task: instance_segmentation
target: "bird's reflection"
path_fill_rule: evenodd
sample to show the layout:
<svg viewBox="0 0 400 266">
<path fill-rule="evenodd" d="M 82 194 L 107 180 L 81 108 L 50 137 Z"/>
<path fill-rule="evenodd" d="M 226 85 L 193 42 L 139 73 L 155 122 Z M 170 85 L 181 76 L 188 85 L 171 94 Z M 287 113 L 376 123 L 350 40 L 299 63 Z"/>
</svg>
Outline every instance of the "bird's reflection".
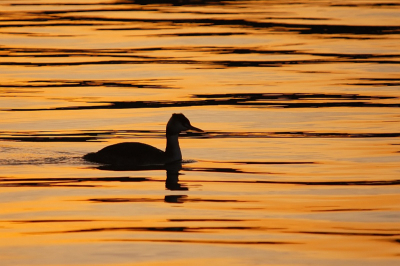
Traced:
<svg viewBox="0 0 400 266">
<path fill-rule="evenodd" d="M 185 186 L 179 183 L 179 177 L 180 173 L 179 173 L 182 168 L 182 164 L 181 161 L 176 161 L 178 162 L 173 162 L 165 165 L 166 167 L 166 180 L 165 185 L 166 189 L 171 190 L 187 190 L 189 189 Z"/>
<path fill-rule="evenodd" d="M 166 195 L 164 199 L 164 202 L 169 203 L 184 203 L 184 199 L 187 198 L 187 195 Z"/>
<path fill-rule="evenodd" d="M 182 161 L 173 162 L 163 165 L 150 166 L 122 165 L 102 165 L 95 168 L 102 170 L 115 171 L 130 171 L 153 170 L 161 170 L 166 169 L 166 178 L 165 185 L 166 189 L 175 191 L 178 190 L 185 191 L 183 190 L 188 190 L 188 187 L 179 183 L 179 176 L 182 169 Z"/>
</svg>

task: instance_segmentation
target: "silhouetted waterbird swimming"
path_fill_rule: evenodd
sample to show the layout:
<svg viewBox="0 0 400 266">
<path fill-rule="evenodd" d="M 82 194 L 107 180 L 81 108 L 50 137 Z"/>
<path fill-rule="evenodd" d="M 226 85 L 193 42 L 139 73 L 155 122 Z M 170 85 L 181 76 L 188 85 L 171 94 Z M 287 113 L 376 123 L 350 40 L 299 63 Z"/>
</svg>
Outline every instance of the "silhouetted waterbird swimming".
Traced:
<svg viewBox="0 0 400 266">
<path fill-rule="evenodd" d="M 136 142 L 128 142 L 120 143 L 108 146 L 94 153 L 89 153 L 83 156 L 84 159 L 88 161 L 104 164 L 115 165 L 136 166 L 155 165 L 162 165 L 183 160 L 179 144 L 178 137 L 179 133 L 183 131 L 192 130 L 200 132 L 204 131 L 191 125 L 189 120 L 182 114 L 174 113 L 169 120 L 166 127 L 166 134 L 167 142 L 165 152 L 157 148 L 147 144 Z"/>
</svg>

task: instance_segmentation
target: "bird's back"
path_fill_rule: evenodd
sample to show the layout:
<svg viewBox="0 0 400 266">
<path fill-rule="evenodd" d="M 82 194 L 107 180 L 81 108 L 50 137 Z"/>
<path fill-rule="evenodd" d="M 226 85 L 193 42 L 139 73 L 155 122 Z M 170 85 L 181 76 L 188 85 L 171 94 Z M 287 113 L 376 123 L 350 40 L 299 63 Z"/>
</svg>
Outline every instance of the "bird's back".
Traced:
<svg viewBox="0 0 400 266">
<path fill-rule="evenodd" d="M 83 158 L 89 161 L 105 164 L 120 165 L 154 165 L 165 164 L 167 158 L 164 151 L 147 144 L 136 142 L 125 142 L 108 146 L 102 149 L 95 153 L 86 154 Z"/>
</svg>

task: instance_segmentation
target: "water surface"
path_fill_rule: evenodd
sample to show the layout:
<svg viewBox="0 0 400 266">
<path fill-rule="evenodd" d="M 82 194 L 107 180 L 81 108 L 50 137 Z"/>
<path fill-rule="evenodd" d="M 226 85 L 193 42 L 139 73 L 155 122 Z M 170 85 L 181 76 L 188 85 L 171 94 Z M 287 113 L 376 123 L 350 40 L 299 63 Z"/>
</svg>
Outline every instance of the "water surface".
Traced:
<svg viewBox="0 0 400 266">
<path fill-rule="evenodd" d="M 0 265 L 254 265 L 397 265 L 399 260 L 400 210 L 400 100 L 400 34 L 399 3 L 392 1 L 157 1 L 40 0 L 30 1 L 4 0 L 0 3 L 0 218 Z M 140 141 L 163 149 L 165 125 L 172 113 L 184 113 L 194 126 L 204 129 L 204 133 L 185 132 L 180 139 L 185 161 L 179 175 L 167 176 L 166 169 L 119 169 L 84 162 L 80 156 L 111 144 L 126 141 Z"/>
</svg>

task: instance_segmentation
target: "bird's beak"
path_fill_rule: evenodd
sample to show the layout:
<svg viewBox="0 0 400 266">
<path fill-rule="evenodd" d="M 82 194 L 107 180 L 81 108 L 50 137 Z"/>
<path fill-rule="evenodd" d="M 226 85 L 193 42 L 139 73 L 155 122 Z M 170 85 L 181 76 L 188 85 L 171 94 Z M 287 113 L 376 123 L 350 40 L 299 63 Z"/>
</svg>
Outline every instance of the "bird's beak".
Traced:
<svg viewBox="0 0 400 266">
<path fill-rule="evenodd" d="M 188 130 L 193 130 L 199 132 L 204 132 L 204 131 L 191 125 L 189 125 L 188 128 Z"/>
</svg>

